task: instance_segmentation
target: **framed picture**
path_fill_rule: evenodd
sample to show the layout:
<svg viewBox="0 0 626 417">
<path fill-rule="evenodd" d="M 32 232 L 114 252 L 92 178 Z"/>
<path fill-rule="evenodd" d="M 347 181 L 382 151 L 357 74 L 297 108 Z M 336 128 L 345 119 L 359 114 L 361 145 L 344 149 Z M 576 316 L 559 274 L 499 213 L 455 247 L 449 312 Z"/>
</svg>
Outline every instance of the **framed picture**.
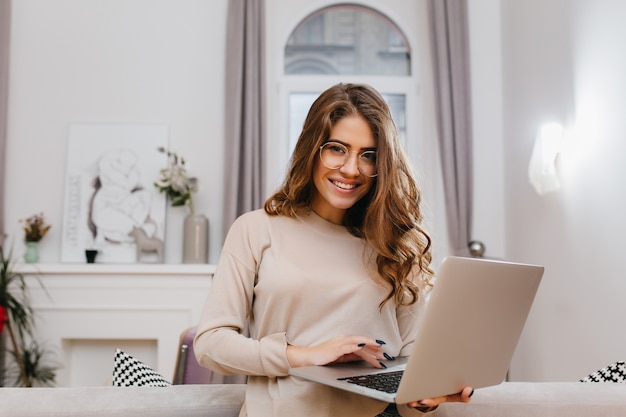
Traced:
<svg viewBox="0 0 626 417">
<path fill-rule="evenodd" d="M 157 150 L 158 146 L 167 148 L 168 130 L 167 125 L 151 124 L 71 124 L 69 128 L 62 245 L 62 261 L 85 263 L 85 250 L 97 250 L 97 263 L 137 263 L 135 239 L 136 233 L 164 241 L 165 235 L 166 197 L 155 188 L 154 181 L 158 179 L 160 170 L 167 166 L 167 156 Z M 141 258 L 141 262 L 157 259 L 157 254 L 148 253 Z"/>
</svg>

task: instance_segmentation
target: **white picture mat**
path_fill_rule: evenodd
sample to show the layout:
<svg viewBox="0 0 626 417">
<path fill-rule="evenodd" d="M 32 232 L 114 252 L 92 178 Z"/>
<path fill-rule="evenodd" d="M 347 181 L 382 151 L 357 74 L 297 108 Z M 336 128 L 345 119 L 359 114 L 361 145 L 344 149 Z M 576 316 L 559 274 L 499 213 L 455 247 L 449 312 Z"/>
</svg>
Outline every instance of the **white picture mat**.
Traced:
<svg viewBox="0 0 626 417">
<path fill-rule="evenodd" d="M 85 249 L 98 249 L 97 263 L 135 263 L 137 259 L 134 238 L 129 234 L 134 226 L 142 228 L 148 235 L 164 240 L 165 236 L 166 198 L 153 184 L 159 178 L 160 170 L 167 166 L 167 155 L 157 151 L 158 147 L 168 148 L 168 126 L 158 124 L 71 124 L 69 128 L 62 247 L 62 262 L 85 262 Z M 156 254 L 147 254 L 145 261 L 156 260 Z"/>
</svg>

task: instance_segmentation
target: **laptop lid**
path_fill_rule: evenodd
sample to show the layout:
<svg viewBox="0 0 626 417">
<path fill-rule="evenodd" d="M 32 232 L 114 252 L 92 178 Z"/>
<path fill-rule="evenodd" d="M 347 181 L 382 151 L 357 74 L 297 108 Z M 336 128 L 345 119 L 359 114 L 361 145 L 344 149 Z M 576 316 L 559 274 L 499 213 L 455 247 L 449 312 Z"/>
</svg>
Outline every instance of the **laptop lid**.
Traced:
<svg viewBox="0 0 626 417">
<path fill-rule="evenodd" d="M 384 401 L 402 403 L 459 392 L 465 385 L 477 388 L 500 384 L 504 380 L 544 271 L 541 266 L 478 258 L 447 257 L 441 264 L 410 357 L 387 362 L 388 369 L 378 370 L 363 362 L 348 364 L 292 368 L 290 374 Z M 370 373 L 384 373 L 404 370 L 397 393 L 387 393 L 348 382 L 340 378 Z"/>
</svg>

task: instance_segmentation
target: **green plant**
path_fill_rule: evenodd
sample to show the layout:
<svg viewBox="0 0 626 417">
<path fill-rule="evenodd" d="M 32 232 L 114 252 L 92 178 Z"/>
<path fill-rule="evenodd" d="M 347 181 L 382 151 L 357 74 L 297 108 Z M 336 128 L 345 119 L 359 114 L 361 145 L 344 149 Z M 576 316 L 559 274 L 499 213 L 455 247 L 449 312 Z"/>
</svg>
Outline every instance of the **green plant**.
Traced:
<svg viewBox="0 0 626 417">
<path fill-rule="evenodd" d="M 27 291 L 27 285 L 23 274 L 14 271 L 13 264 L 12 249 L 5 255 L 4 249 L 0 245 L 0 305 L 6 314 L 4 331 L 7 331 L 13 349 L 11 353 L 18 367 L 18 385 L 29 387 L 36 381 L 46 384 L 54 380 L 54 376 L 50 377 L 50 372 L 54 373 L 54 368 L 42 366 L 41 356 L 45 353 L 33 339 L 34 313 L 29 301 Z M 26 343 L 27 339 L 30 343 Z"/>
<path fill-rule="evenodd" d="M 10 352 L 16 364 L 17 370 L 7 374 L 7 378 L 14 377 L 14 386 L 28 387 L 32 387 L 37 383 L 40 385 L 54 385 L 56 377 L 56 370 L 57 366 L 49 362 L 47 356 L 48 351 L 35 340 L 31 340 L 28 344 L 22 340 L 20 348 L 20 353 L 18 356 L 14 350 Z"/>
<path fill-rule="evenodd" d="M 168 167 L 160 171 L 160 178 L 154 184 L 159 191 L 166 194 L 167 198 L 171 200 L 172 206 L 186 206 L 193 214 L 194 210 L 192 194 L 197 191 L 197 178 L 188 176 L 185 165 L 185 159 L 172 152 L 168 151 L 162 147 L 158 147 L 157 150 L 162 153 L 165 153 L 168 157 Z"/>
</svg>

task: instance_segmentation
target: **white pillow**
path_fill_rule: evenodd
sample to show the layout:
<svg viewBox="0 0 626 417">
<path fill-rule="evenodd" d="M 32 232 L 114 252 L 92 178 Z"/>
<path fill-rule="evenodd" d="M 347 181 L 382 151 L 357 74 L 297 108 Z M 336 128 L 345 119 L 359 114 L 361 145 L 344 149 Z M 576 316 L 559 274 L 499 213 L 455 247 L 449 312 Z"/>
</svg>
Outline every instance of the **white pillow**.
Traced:
<svg viewBox="0 0 626 417">
<path fill-rule="evenodd" d="M 595 372 L 580 380 L 582 382 L 605 382 L 626 383 L 626 363 L 622 361 L 618 361 L 603 368 Z"/>
<path fill-rule="evenodd" d="M 171 385 L 169 381 L 139 360 L 117 348 L 115 356 L 112 385 L 120 387 L 139 386 L 166 387 Z"/>
</svg>

